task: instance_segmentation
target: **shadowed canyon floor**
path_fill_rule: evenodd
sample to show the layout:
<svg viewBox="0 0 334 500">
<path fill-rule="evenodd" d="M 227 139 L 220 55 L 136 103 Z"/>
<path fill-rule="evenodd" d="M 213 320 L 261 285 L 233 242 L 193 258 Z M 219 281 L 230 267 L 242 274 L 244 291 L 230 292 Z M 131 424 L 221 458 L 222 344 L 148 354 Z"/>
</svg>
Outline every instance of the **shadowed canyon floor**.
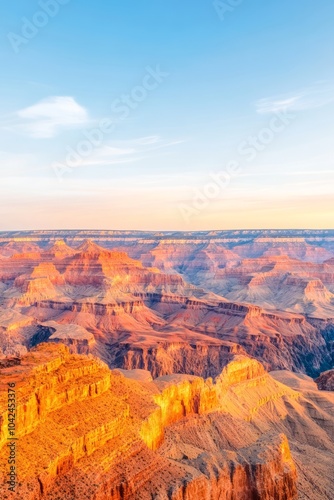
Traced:
<svg viewBox="0 0 334 500">
<path fill-rule="evenodd" d="M 334 456 L 333 435 L 334 393 L 320 391 L 309 377 L 284 371 L 268 374 L 260 363 L 244 356 L 235 356 L 215 380 L 186 375 L 168 375 L 153 380 L 147 371 L 110 371 L 100 359 L 70 353 L 66 346 L 44 342 L 11 366 L 1 367 L 0 434 L 1 457 L 0 462 L 1 498 L 6 499 L 139 499 L 204 499 L 332 499 L 334 491 L 331 475 Z M 16 382 L 18 406 L 17 432 L 18 440 L 17 466 L 19 483 L 15 494 L 9 493 L 4 483 L 6 468 L 6 400 L 4 388 L 8 382 Z"/>
</svg>

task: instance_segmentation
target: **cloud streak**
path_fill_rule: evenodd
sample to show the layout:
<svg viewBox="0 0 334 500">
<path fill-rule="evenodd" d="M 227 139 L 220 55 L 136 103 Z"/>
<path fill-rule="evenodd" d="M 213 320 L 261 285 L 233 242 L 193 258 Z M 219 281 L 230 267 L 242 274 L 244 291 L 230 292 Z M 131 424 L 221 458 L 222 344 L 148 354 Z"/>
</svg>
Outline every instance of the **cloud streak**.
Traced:
<svg viewBox="0 0 334 500">
<path fill-rule="evenodd" d="M 322 84 L 318 84 L 311 87 L 304 88 L 297 91 L 292 94 L 286 94 L 270 97 L 260 99 L 255 102 L 255 106 L 257 114 L 270 114 L 282 111 L 302 111 L 321 107 L 333 102 L 334 102 L 334 87 Z"/>
<path fill-rule="evenodd" d="M 107 167 L 112 165 L 126 163 L 133 163 L 149 157 L 156 151 L 177 145 L 185 141 L 182 140 L 166 141 L 157 135 L 118 141 L 113 141 L 95 148 L 92 147 L 90 152 L 85 156 L 81 154 L 73 148 L 67 146 L 67 154 L 64 163 L 57 162 L 53 163 L 52 167 L 57 176 L 60 180 L 65 173 L 69 173 L 74 170 L 81 167 L 90 167 L 103 166 Z"/>
<path fill-rule="evenodd" d="M 34 138 L 52 138 L 56 136 L 64 130 L 84 126 L 89 123 L 89 117 L 86 109 L 76 102 L 74 98 L 70 96 L 52 96 L 47 98 L 43 99 L 32 105 L 16 112 L 14 123 L 10 128 L 14 131 L 28 136 Z"/>
</svg>

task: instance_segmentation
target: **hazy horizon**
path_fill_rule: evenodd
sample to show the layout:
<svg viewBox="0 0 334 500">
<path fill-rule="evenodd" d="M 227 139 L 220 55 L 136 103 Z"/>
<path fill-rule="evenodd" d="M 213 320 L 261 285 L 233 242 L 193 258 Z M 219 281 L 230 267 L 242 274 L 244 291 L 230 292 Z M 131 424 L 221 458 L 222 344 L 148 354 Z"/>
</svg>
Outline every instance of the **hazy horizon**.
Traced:
<svg viewBox="0 0 334 500">
<path fill-rule="evenodd" d="M 54 229 L 45 228 L 27 229 L 0 229 L 0 234 L 5 233 L 12 233 L 55 232 L 53 233 L 62 232 L 73 232 L 77 231 L 82 232 L 116 232 L 120 233 L 124 232 L 129 233 L 169 233 L 211 233 L 248 232 L 287 232 L 319 232 L 319 233 L 328 231 L 330 232 L 334 232 L 334 227 L 316 228 L 309 227 L 301 228 L 291 228 L 287 227 L 277 228 L 270 227 L 262 228 L 257 227 L 249 228 L 240 228 L 236 227 L 228 229 L 223 229 L 211 228 L 196 230 L 182 230 L 172 229 L 168 230 L 162 229 L 147 229 L 139 228 L 141 229 L 125 228 L 122 229 L 112 228 L 70 228 L 59 227 Z"/>
</svg>

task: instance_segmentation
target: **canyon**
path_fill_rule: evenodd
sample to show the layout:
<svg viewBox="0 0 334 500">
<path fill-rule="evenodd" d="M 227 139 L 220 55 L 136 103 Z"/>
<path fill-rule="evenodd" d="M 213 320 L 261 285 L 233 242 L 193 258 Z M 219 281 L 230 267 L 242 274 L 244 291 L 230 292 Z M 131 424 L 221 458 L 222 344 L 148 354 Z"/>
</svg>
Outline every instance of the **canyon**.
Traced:
<svg viewBox="0 0 334 500">
<path fill-rule="evenodd" d="M 18 406 L 16 435 L 18 439 L 17 468 L 20 478 L 15 494 L 9 493 L 5 484 L 6 456 L 1 452 L 0 465 L 0 498 L 49 499 L 122 499 L 147 500 L 153 498 L 178 500 L 203 499 L 256 499 L 333 498 L 334 491 L 331 474 L 334 452 L 333 438 L 334 394 L 318 390 L 312 379 L 285 371 L 268 373 L 259 362 L 242 355 L 235 355 L 216 379 L 180 374 L 166 375 L 153 380 L 149 372 L 141 370 L 110 370 L 106 364 L 92 356 L 72 354 L 66 345 L 43 342 L 11 365 L 0 367 L 1 389 L 9 383 L 16 384 Z M 6 445 L 6 391 L 0 391 L 0 447 L 3 452 Z"/>
<path fill-rule="evenodd" d="M 41 341 L 56 341 L 65 343 L 73 352 L 97 355 L 111 368 L 148 369 L 154 377 L 175 373 L 186 373 L 205 377 L 217 376 L 234 353 L 247 354 L 261 361 L 268 370 L 283 369 L 299 371 L 315 377 L 333 367 L 334 315 L 334 234 L 330 232 L 299 232 L 290 235 L 283 231 L 259 232 L 244 231 L 196 233 L 145 233 L 108 231 L 92 232 L 42 232 L 0 234 L 0 356 L 21 355 Z"/>
<path fill-rule="evenodd" d="M 121 231 L 60 231 L 0 232 L 0 449 L 5 451 L 7 383 L 16 383 L 19 485 L 14 496 L 5 487 L 5 453 L 0 454 L 0 498 L 49 499 L 207 500 L 334 499 L 334 491 L 330 480 L 334 455 L 333 433 L 334 405 L 333 381 L 334 337 L 334 231 L 264 231 L 151 232 Z"/>
</svg>

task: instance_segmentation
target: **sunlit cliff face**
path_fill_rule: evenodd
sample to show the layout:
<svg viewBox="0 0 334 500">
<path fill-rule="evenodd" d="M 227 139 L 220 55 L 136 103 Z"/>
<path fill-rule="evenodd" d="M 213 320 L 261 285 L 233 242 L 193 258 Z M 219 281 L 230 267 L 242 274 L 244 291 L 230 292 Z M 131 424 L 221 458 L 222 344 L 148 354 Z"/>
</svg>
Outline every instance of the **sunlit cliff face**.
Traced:
<svg viewBox="0 0 334 500">
<path fill-rule="evenodd" d="M 71 354 L 66 346 L 51 343 L 40 345 L 24 357 L 0 361 L 1 382 L 0 393 L 0 448 L 6 445 L 6 384 L 15 382 L 19 402 L 17 428 L 20 444 L 18 463 L 20 474 L 19 494 L 24 498 L 38 499 L 56 495 L 60 498 L 76 498 L 106 500 L 107 496 L 119 500 L 126 495 L 147 500 L 157 493 L 163 498 L 167 491 L 172 491 L 171 499 L 194 498 L 235 498 L 249 499 L 249 491 L 254 491 L 262 499 L 275 498 L 289 500 L 307 492 L 316 479 L 320 500 L 332 487 L 330 469 L 320 481 L 316 471 L 319 463 L 325 473 L 334 454 L 331 432 L 333 424 L 329 408 L 334 405 L 333 394 L 329 392 L 320 393 L 311 379 L 284 371 L 275 373 L 275 377 L 298 387 L 297 391 L 271 377 L 259 362 L 244 356 L 234 356 L 215 380 L 180 374 L 168 375 L 153 380 L 142 371 L 110 371 L 106 365 L 96 358 Z M 6 466 L 5 456 L 1 454 L 0 477 Z M 296 466 L 303 469 L 303 474 L 297 477 Z M 316 456 L 317 460 L 309 463 L 308 456 Z M 324 416 L 319 427 L 318 413 Z"/>
<path fill-rule="evenodd" d="M 263 383 L 266 373 L 262 365 L 254 360 L 240 356 L 227 365 L 220 376 L 214 382 L 210 379 L 205 380 L 201 378 L 183 375 L 172 375 L 158 378 L 157 384 L 162 393 L 153 397 L 158 407 L 157 411 L 152 414 L 141 430 L 141 436 L 151 449 L 156 449 L 162 441 L 164 428 L 188 415 L 198 414 L 199 415 L 214 411 L 226 411 L 228 405 L 226 400 L 230 386 L 249 381 L 249 387 L 254 387 L 254 380 L 256 379 L 255 386 Z"/>
<path fill-rule="evenodd" d="M 182 488 L 186 495 L 217 499 L 224 495 L 228 498 L 232 491 L 241 498 L 247 498 L 249 489 L 260 492 L 265 484 L 270 495 L 282 500 L 296 498 L 296 471 L 286 436 L 277 432 L 269 439 L 257 439 L 248 417 L 253 414 L 254 425 L 267 421 L 267 425 L 272 425 L 265 415 L 269 402 L 279 409 L 284 407 L 283 397 L 297 405 L 300 394 L 274 381 L 258 362 L 240 356 L 229 364 L 216 381 L 183 375 L 165 376 L 153 382 L 139 374 L 132 372 L 128 380 L 119 371 L 111 372 L 100 360 L 71 354 L 64 345 L 42 344 L 11 367 L 0 368 L 2 385 L 10 381 L 16 383 L 19 399 L 17 434 L 20 440 L 18 463 L 20 470 L 19 494 L 26 498 L 37 499 L 57 495 L 61 498 L 89 498 L 106 499 L 108 495 L 117 500 L 127 495 L 149 499 L 154 491 L 162 497 L 173 487 L 172 498 L 179 499 Z M 237 444 L 239 437 L 223 430 L 231 418 L 235 419 L 235 425 L 244 427 L 245 442 Z M 3 417 L 0 433 L 1 437 L 0 446 L 4 448 L 6 441 L 6 414 L 4 392 L 1 392 L 0 413 Z M 219 430 L 215 445 L 208 433 L 210 428 Z M 225 450 L 227 433 L 235 445 Z M 1 454 L 0 475 L 5 467 L 5 457 Z M 215 472 L 209 472 L 216 462 Z M 203 466 L 207 468 L 206 474 L 201 470 Z"/>
</svg>

